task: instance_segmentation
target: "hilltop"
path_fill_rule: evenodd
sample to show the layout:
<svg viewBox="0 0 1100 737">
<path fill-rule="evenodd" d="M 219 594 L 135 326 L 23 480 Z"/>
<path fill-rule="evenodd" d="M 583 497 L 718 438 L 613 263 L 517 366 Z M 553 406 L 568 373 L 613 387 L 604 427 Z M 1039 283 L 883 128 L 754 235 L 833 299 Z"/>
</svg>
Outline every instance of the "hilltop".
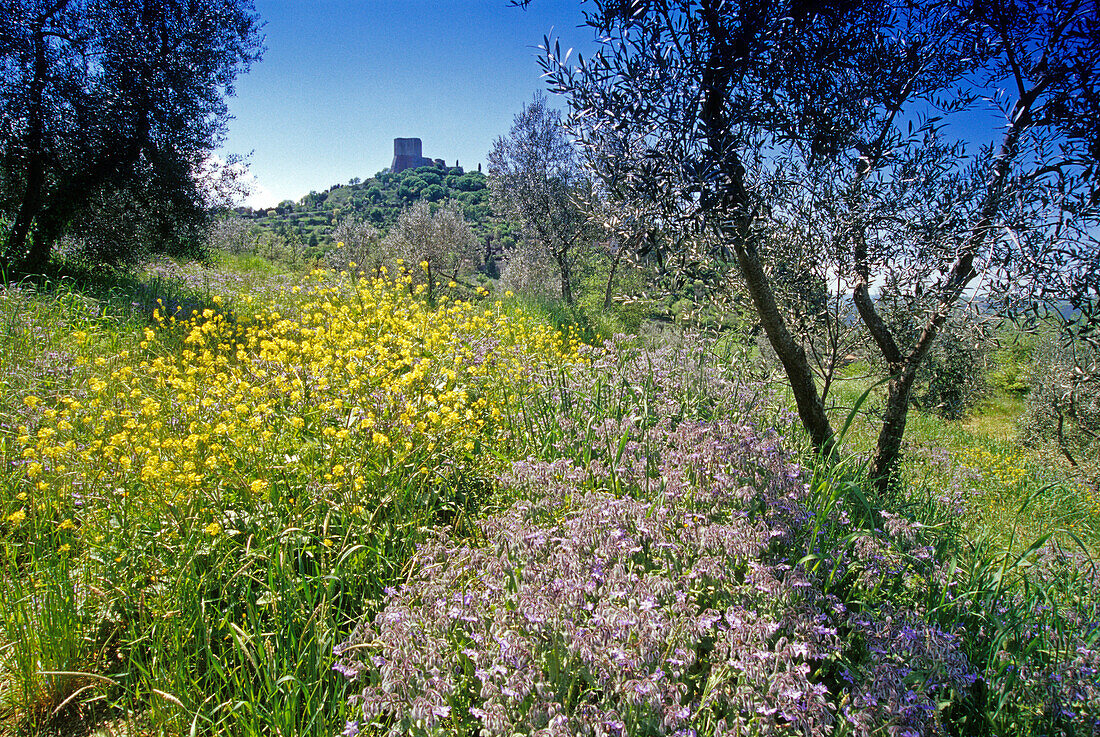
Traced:
<svg viewBox="0 0 1100 737">
<path fill-rule="evenodd" d="M 461 204 L 466 217 L 483 242 L 497 250 L 513 241 L 513 227 L 495 217 L 490 205 L 486 175 L 478 171 L 465 172 L 460 166 L 448 167 L 436 164 L 397 171 L 384 170 L 365 180 L 353 178 L 346 184 L 335 184 L 323 192 L 311 192 L 296 202 L 287 200 L 270 209 L 236 208 L 237 214 L 247 222 L 287 237 L 297 236 L 303 244 L 324 250 L 332 246 L 331 229 L 344 218 L 351 217 L 364 221 L 385 232 L 395 223 L 401 211 L 420 200 L 437 203 L 450 199 Z"/>
</svg>

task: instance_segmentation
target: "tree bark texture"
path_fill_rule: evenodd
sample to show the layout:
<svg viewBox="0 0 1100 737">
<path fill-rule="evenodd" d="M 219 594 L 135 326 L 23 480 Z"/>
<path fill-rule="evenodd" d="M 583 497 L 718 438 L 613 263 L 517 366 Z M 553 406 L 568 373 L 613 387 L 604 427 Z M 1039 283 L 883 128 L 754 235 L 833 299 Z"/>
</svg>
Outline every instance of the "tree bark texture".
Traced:
<svg viewBox="0 0 1100 737">
<path fill-rule="evenodd" d="M 559 268 L 561 281 L 560 285 L 562 298 L 565 303 L 571 306 L 575 303 L 571 283 L 572 279 L 571 266 L 568 251 L 555 255 L 555 259 Z"/>
<path fill-rule="evenodd" d="M 33 41 L 34 49 L 33 73 L 29 93 L 30 100 L 26 143 L 27 157 L 25 190 L 8 241 L 8 252 L 5 256 L 12 259 L 17 269 L 35 268 L 44 264 L 42 238 L 31 244 L 31 251 L 25 254 L 28 239 L 32 226 L 41 206 L 42 191 L 45 181 L 45 128 L 43 107 L 47 67 L 45 43 L 45 17 L 39 17 Z"/>
<path fill-rule="evenodd" d="M 825 411 L 806 352 L 789 331 L 779 310 L 771 286 L 754 248 L 735 242 L 734 251 L 756 310 L 769 341 L 783 365 L 794 395 L 800 420 L 807 431 L 815 448 L 824 455 L 831 455 L 835 442 L 834 434 Z"/>
<path fill-rule="evenodd" d="M 620 243 L 613 258 L 606 284 L 603 305 L 605 309 L 610 309 L 613 303 L 613 289 L 616 272 L 625 250 L 625 243 Z"/>
<path fill-rule="evenodd" d="M 763 328 L 790 381 L 800 419 L 815 448 L 824 455 L 830 455 L 835 445 L 834 434 L 825 411 L 806 352 L 790 332 L 779 310 L 772 287 L 760 260 L 752 225 L 751 201 L 744 183 L 744 173 L 731 132 L 725 106 L 734 78 L 753 52 L 752 26 L 742 24 L 741 35 L 733 39 L 722 24 L 720 13 L 713 0 L 703 0 L 701 12 L 713 40 L 703 78 L 703 100 L 700 111 L 711 156 L 723 185 L 715 203 L 720 217 L 718 229 L 731 244 Z"/>
<path fill-rule="evenodd" d="M 888 385 L 885 415 L 869 470 L 873 484 L 880 494 L 887 494 L 896 483 L 911 391 L 919 367 L 925 359 L 950 312 L 976 274 L 974 263 L 982 246 L 990 236 L 1000 204 L 1000 195 L 1011 169 L 1023 128 L 1029 123 L 1033 105 L 1045 81 L 1041 81 L 1038 85 L 1022 94 L 1015 106 L 999 150 L 993 160 L 976 221 L 972 225 L 964 244 L 943 288 L 937 307 L 927 317 L 917 340 L 907 355 L 903 355 L 894 341 L 888 327 L 876 311 L 868 293 L 865 270 L 860 273 L 861 281 L 853 291 L 854 300 L 864 323 L 886 361 L 892 375 Z"/>
</svg>

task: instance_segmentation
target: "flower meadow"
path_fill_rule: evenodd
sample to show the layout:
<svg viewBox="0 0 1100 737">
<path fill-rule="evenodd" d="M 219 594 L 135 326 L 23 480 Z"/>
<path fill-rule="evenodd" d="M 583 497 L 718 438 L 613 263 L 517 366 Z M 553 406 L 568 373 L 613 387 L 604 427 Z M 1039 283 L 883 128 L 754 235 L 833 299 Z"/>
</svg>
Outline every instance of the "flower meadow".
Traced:
<svg viewBox="0 0 1100 737">
<path fill-rule="evenodd" d="M 155 298 L 123 316 L 72 289 L 11 286 L 0 291 L 0 459 L 0 566 L 0 734 L 71 734 L 96 728 L 124 734 L 331 735 L 771 735 L 1100 734 L 1100 656 L 1096 568 L 1076 536 L 1049 534 L 1000 548 L 950 521 L 973 514 L 969 483 L 1030 483 L 1014 458 L 998 465 L 976 453 L 956 461 L 976 468 L 961 487 L 882 500 L 868 497 L 855 460 L 807 456 L 783 393 L 755 380 L 744 355 L 687 332 L 652 343 L 628 336 L 591 346 L 480 290 L 427 292 L 410 274 L 314 273 L 274 290 Z"/>
<path fill-rule="evenodd" d="M 244 295 L 232 304 L 213 296 L 211 306 L 186 314 L 157 305 L 149 325 L 137 327 L 129 342 L 120 342 L 116 324 L 70 293 L 52 300 L 25 289 L 5 292 L 9 316 L 2 506 L 4 580 L 5 706 L 9 717 L 41 722 L 78 693 L 143 709 L 152 693 L 153 721 L 184 731 L 240 732 L 239 723 L 280 723 L 285 734 L 327 729 L 321 702 L 341 686 L 329 668 L 334 635 L 400 573 L 409 553 L 429 526 L 461 520 L 487 490 L 502 425 L 540 365 L 572 360 L 576 349 L 556 332 L 483 300 L 424 304 L 407 280 L 317 274 L 294 286 L 282 300 L 294 313 L 265 309 Z M 65 368 L 41 370 L 42 355 L 19 365 L 20 349 L 42 337 L 57 341 Z M 241 713 L 285 697 L 282 715 Z M 47 337 L 39 334 L 43 320 L 53 320 Z"/>
<path fill-rule="evenodd" d="M 483 520 L 474 536 L 441 533 L 416 551 L 409 580 L 387 591 L 384 608 L 338 647 L 337 670 L 363 688 L 352 700 L 363 711 L 346 732 L 376 727 L 394 734 L 871 734 L 1094 733 L 1100 728 L 1094 573 L 1069 573 L 1088 561 L 1054 545 L 1037 546 L 1047 578 L 1041 603 L 1007 586 L 1025 561 L 976 557 L 964 570 L 942 530 L 890 511 L 870 508 L 842 463 L 801 467 L 776 431 L 793 421 L 761 387 L 738 380 L 737 366 L 700 353 L 698 345 L 644 352 L 619 341 L 549 380 L 541 394 L 552 399 L 557 426 L 541 428 L 541 452 L 514 462 L 498 481 L 517 502 Z M 1050 649 L 1040 654 L 1020 643 L 1036 637 Z"/>
</svg>

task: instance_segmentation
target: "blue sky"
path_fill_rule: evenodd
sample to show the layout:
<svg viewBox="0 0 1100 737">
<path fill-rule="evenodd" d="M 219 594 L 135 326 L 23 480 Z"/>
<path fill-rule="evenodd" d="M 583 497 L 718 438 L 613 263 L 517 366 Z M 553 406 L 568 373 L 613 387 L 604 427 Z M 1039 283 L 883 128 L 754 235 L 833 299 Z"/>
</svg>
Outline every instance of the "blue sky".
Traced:
<svg viewBox="0 0 1100 737">
<path fill-rule="evenodd" d="M 237 81 L 236 95 L 227 101 L 233 117 L 221 153 L 246 155 L 254 185 L 248 205 L 267 206 L 358 177 L 367 179 L 391 163 L 394 137 L 421 137 L 425 156 L 459 162 L 467 171 L 483 164 L 495 138 L 508 132 L 513 118 L 538 89 L 545 89 L 536 60 L 544 36 L 552 30 L 566 48 L 592 40 L 591 30 L 579 27 L 583 20 L 579 0 L 534 0 L 527 10 L 510 7 L 507 0 L 255 0 L 255 8 L 265 21 L 266 51 L 263 59 Z"/>
</svg>

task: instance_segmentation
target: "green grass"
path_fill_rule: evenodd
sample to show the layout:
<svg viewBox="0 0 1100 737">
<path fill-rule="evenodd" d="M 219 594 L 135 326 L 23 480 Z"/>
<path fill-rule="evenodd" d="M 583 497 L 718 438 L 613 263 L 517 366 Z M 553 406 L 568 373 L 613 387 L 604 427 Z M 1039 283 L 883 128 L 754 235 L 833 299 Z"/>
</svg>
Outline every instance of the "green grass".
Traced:
<svg viewBox="0 0 1100 737">
<path fill-rule="evenodd" d="M 234 510 L 257 519 L 256 528 L 240 539 L 202 535 L 203 524 L 224 500 L 196 498 L 170 508 L 170 515 L 153 517 L 133 489 L 86 488 L 88 493 L 118 495 L 107 520 L 83 515 L 95 501 L 76 501 L 59 483 L 31 486 L 17 467 L 16 428 L 30 421 L 35 409 L 29 397 L 56 407 L 58 396 L 78 395 L 99 359 L 137 353 L 148 316 L 135 310 L 116 314 L 113 289 L 98 299 L 84 295 L 65 282 L 0 291 L 0 360 L 3 366 L 0 447 L 5 462 L 0 492 L 4 584 L 0 597 L 0 731 L 74 733 L 80 730 L 79 713 L 124 723 L 143 722 L 142 733 L 187 733 L 193 725 L 224 725 L 242 722 L 238 701 L 266 705 L 265 720 L 286 734 L 329 733 L 342 700 L 343 682 L 329 671 L 328 661 L 335 638 L 347 631 L 373 587 L 357 585 L 356 568 L 372 567 L 367 555 L 346 554 L 339 558 L 319 540 L 291 538 L 313 511 L 324 511 L 323 530 L 335 511 L 331 503 L 313 510 L 278 505 Z M 313 556 L 326 562 L 330 576 L 303 577 L 299 560 Z M 347 519 L 331 526 L 333 535 L 343 533 L 366 519 Z M 242 663 L 265 664 L 262 669 L 244 670 Z M 279 684 L 256 677 L 278 674 Z M 317 708 L 323 693 L 330 706 Z M 213 689 L 212 679 L 228 685 Z"/>
<path fill-rule="evenodd" d="M 343 315 L 347 338 L 372 351 L 361 331 L 406 313 L 407 289 L 379 307 L 383 293 L 355 284 L 335 307 L 325 285 L 317 285 L 311 306 L 300 306 L 308 295 L 278 294 L 285 307 L 273 307 L 254 269 L 242 273 L 188 265 L 175 276 L 138 276 L 128 311 L 117 310 L 123 287 L 68 279 L 0 289 L 0 462 L 0 735 L 79 731 L 80 719 L 126 724 L 143 734 L 326 735 L 340 731 L 346 711 L 346 680 L 332 671 L 333 646 L 377 606 L 384 586 L 398 584 L 407 555 L 437 524 L 462 526 L 484 498 L 479 479 L 499 463 L 478 458 L 480 419 L 508 384 L 504 378 L 482 384 L 477 364 L 460 365 L 465 343 L 443 333 L 449 316 L 514 332 L 500 347 L 550 334 L 492 311 L 442 309 L 437 317 L 412 311 L 402 337 L 383 330 L 376 340 L 407 337 L 410 341 L 366 363 L 367 353 L 355 353 L 364 380 L 383 387 L 402 380 L 412 366 L 433 368 L 407 387 L 418 406 L 392 407 L 384 392 L 354 394 L 355 373 L 335 373 L 322 362 L 357 345 L 317 346 L 313 359 L 292 353 L 308 344 L 309 328 L 292 333 L 262 362 L 255 356 L 261 344 L 233 345 L 248 324 L 256 341 L 279 338 L 290 309 Z M 179 424 L 184 408 L 193 413 L 224 391 L 230 377 L 248 390 L 206 418 Z M 430 427 L 419 435 L 380 435 L 392 413 L 406 412 Z M 211 311 L 190 323 L 153 320 L 154 309 L 172 316 L 172 303 Z M 184 482 L 187 459 L 217 459 L 218 466 L 198 483 Z M 207 451 L 186 452 L 186 441 L 239 424 L 239 430 L 201 441 Z M 373 406 L 382 414 L 363 432 L 356 411 Z M 194 374 L 209 383 L 169 390 L 164 378 L 187 380 Z M 267 403 L 274 411 L 245 425 L 246 414 Z M 144 401 L 177 408 L 177 414 L 140 410 Z M 211 291 L 219 284 L 238 287 L 224 301 Z M 253 311 L 282 310 L 255 326 Z M 348 396 L 369 400 L 349 413 Z"/>
<path fill-rule="evenodd" d="M 1025 408 L 1025 397 L 1017 392 L 998 392 L 993 396 L 983 400 L 962 424 L 974 436 L 999 440 L 1015 443 L 1018 431 L 1017 422 Z"/>
<path fill-rule="evenodd" d="M 985 538 L 993 545 L 1019 547 L 1046 535 L 1057 534 L 1076 539 L 1094 555 L 1100 553 L 1100 503 L 1095 492 L 1078 479 L 1048 450 L 1024 447 L 1018 440 L 1016 424 L 1026 402 L 1019 393 L 999 391 L 981 401 L 964 420 L 948 420 L 914 408 L 909 411 L 903 448 L 906 497 L 899 503 L 929 510 L 931 501 L 948 493 L 958 500 L 961 514 L 952 517 L 950 522 L 971 538 Z M 873 390 L 865 409 L 855 419 L 845 441 L 845 449 L 855 457 L 867 457 L 874 447 L 880 425 L 877 413 L 884 399 L 884 389 Z M 832 396 L 836 407 L 831 416 L 835 428 L 842 424 L 847 413 L 870 384 L 865 380 L 838 383 Z"/>
<path fill-rule="evenodd" d="M 377 387 L 394 387 L 417 366 L 432 366 L 423 379 L 423 406 L 390 407 L 387 411 L 447 415 L 444 397 L 485 398 L 501 415 L 472 431 L 477 414 L 453 414 L 436 434 L 410 435 L 407 454 L 397 453 L 369 433 L 352 433 L 361 417 L 330 395 L 324 359 L 340 351 L 325 344 L 286 371 L 278 388 L 275 357 L 254 362 L 249 395 L 208 418 L 208 425 L 245 418 L 257 403 L 286 401 L 263 421 L 227 437 L 220 467 L 184 493 L 135 467 L 129 475 L 93 456 L 83 460 L 49 439 L 96 398 L 93 379 L 101 380 L 116 415 L 154 397 L 175 409 L 129 419 L 168 426 L 148 435 L 165 444 L 196 432 L 173 422 L 218 388 L 208 384 L 181 400 L 165 383 L 169 368 L 200 371 L 204 354 L 181 330 L 162 326 L 151 316 L 217 309 L 229 327 L 211 340 L 209 364 L 251 363 L 234 330 L 263 309 L 308 311 L 282 288 L 283 276 L 268 263 L 245 258 L 208 266 L 166 265 L 142 275 L 77 273 L 0 291 L 0 734 L 336 735 L 349 715 L 347 682 L 332 670 L 332 648 L 380 605 L 383 587 L 402 582 L 410 552 L 438 527 L 472 535 L 471 520 L 510 501 L 494 494 L 493 475 L 513 458 L 566 453 L 583 466 L 596 454 L 614 458 L 623 448 L 594 429 L 601 418 L 653 420 L 652 387 L 594 380 L 586 393 L 569 395 L 561 381 L 547 381 L 548 390 L 525 395 L 523 380 L 504 373 L 479 380 L 466 336 L 430 345 L 402 364 L 378 364 Z M 873 391 L 844 438 L 846 460 L 838 466 L 811 465 L 821 519 L 844 499 L 887 506 L 920 522 L 940 554 L 953 556 L 969 603 L 930 609 L 946 623 L 984 624 L 990 637 L 972 644 L 971 656 L 1006 695 L 1015 689 L 1011 665 L 1036 657 L 1020 634 L 1038 619 L 1061 628 L 1058 605 L 1090 600 L 1085 569 L 1044 571 L 1037 557 L 1050 539 L 1095 555 L 1100 549 L 1100 503 L 1047 457 L 1017 445 L 1013 426 L 1023 404 L 1018 395 L 995 395 L 965 421 L 953 422 L 913 410 L 907 431 L 903 494 L 889 501 L 866 498 L 860 464 L 875 441 L 878 395 Z M 516 305 L 523 326 L 542 320 L 593 342 L 604 338 L 605 323 L 564 309 Z M 376 295 L 361 289 L 316 314 L 350 314 L 355 331 L 366 331 L 394 313 L 366 309 Z M 689 380 L 673 413 L 681 417 L 721 415 L 724 407 Z M 834 426 L 841 427 L 868 382 L 841 384 L 834 395 Z M 760 389 L 758 424 L 778 427 L 786 394 Z M 73 442 L 121 433 L 125 420 L 91 417 Z M 753 373 L 749 353 L 724 346 L 727 355 L 698 358 Z M 449 307 L 405 326 L 427 340 Z M 1017 713 L 1002 703 L 988 719 L 1010 735 Z M 528 356 L 520 364 L 529 372 L 566 369 Z M 509 307 L 487 302 L 477 306 L 490 320 L 509 315 Z M 286 351 L 333 333 L 307 328 Z M 626 341 L 616 355 L 623 361 L 640 350 L 641 341 Z M 149 456 L 131 427 L 129 456 Z M 797 430 L 784 426 L 785 443 L 806 447 Z M 290 341 L 272 319 L 263 335 Z M 562 430 L 563 417 L 587 429 L 573 435 Z M 273 434 L 252 450 L 247 444 L 266 430 Z M 1057 653 L 1069 639 L 1040 643 Z M 493 428 L 510 427 L 507 443 Z M 380 331 L 376 343 L 396 337 Z"/>
</svg>

